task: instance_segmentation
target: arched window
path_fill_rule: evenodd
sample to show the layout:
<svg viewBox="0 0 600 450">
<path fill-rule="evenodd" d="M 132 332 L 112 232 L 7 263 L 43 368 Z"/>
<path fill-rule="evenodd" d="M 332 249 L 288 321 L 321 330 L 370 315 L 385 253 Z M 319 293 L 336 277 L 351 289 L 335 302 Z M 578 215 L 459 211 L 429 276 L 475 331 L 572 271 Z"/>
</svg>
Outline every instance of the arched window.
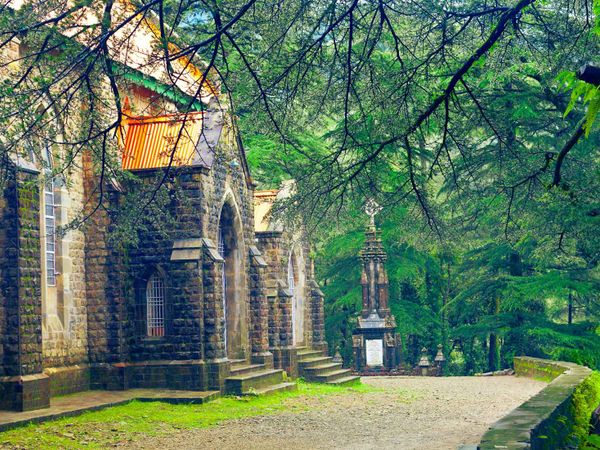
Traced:
<svg viewBox="0 0 600 450">
<path fill-rule="evenodd" d="M 296 325 L 298 313 L 297 309 L 296 286 L 296 274 L 294 268 L 294 256 L 292 251 L 289 256 L 288 263 L 287 280 L 288 288 L 292 296 L 292 336 L 292 340 L 295 345 L 298 339 Z"/>
<path fill-rule="evenodd" d="M 305 279 L 303 266 L 296 250 L 292 249 L 289 255 L 287 273 L 287 278 L 288 288 L 292 296 L 292 309 L 291 313 L 292 323 L 292 341 L 294 345 L 304 344 L 304 317 L 305 313 L 304 302 L 304 293 Z"/>
<path fill-rule="evenodd" d="M 71 256 L 69 252 L 69 239 L 63 240 L 62 233 L 56 232 L 68 217 L 61 205 L 69 195 L 62 189 L 65 185 L 60 174 L 60 154 L 55 152 L 60 149 L 54 146 L 61 128 L 49 109 L 40 105 L 37 109 L 27 132 L 23 139 L 24 150 L 29 154 L 25 157 L 40 170 L 39 201 L 39 214 L 41 283 L 42 323 L 44 336 L 48 337 L 52 333 L 63 331 L 67 321 L 68 311 L 64 302 L 67 297 L 64 292 L 70 289 L 70 278 L 59 275 L 63 268 L 71 265 L 63 265 Z"/>
<path fill-rule="evenodd" d="M 231 359 L 245 359 L 249 349 L 249 342 L 247 292 L 244 261 L 245 252 L 243 247 L 244 243 L 242 231 L 241 221 L 232 201 L 226 201 L 221 210 L 216 239 L 218 251 L 223 258 L 222 270 L 223 274 L 222 279 L 217 281 L 222 283 L 223 293 L 223 310 L 224 328 L 223 333 L 226 352 L 227 357 Z"/>
<path fill-rule="evenodd" d="M 292 295 L 293 297 L 295 294 L 295 278 L 294 267 L 293 254 L 290 254 L 290 256 L 288 262 L 288 276 L 287 280 L 288 284 L 288 288 Z"/>
<path fill-rule="evenodd" d="M 55 187 L 52 175 L 52 156 L 50 146 L 46 143 L 43 155 L 44 160 L 43 162 L 45 175 L 48 179 L 44 183 L 44 216 L 45 254 L 46 286 L 56 286 L 56 210 L 54 190 Z"/>
<path fill-rule="evenodd" d="M 219 254 L 224 260 L 222 271 L 222 277 L 223 307 L 224 317 L 227 317 L 227 301 L 226 297 L 227 289 L 227 279 L 225 263 L 226 259 L 225 248 L 225 241 L 223 227 L 222 223 L 219 223 L 218 232 L 218 246 L 217 244 Z M 224 343 L 226 349 L 227 347 L 227 332 L 224 332 Z"/>
<path fill-rule="evenodd" d="M 163 277 L 155 271 L 148 280 L 146 288 L 146 312 L 147 336 L 152 337 L 161 337 L 165 335 L 165 286 Z"/>
</svg>

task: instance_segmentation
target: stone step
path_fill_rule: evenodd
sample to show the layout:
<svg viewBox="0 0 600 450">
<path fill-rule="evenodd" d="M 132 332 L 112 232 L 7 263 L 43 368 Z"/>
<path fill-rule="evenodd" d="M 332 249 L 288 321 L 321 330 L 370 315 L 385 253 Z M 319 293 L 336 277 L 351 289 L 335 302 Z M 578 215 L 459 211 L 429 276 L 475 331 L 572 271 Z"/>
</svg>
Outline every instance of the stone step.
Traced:
<svg viewBox="0 0 600 450">
<path fill-rule="evenodd" d="M 348 369 L 340 369 L 326 372 L 322 374 L 314 375 L 314 381 L 326 383 L 342 378 L 350 376 L 352 370 Z"/>
<path fill-rule="evenodd" d="M 331 381 L 328 381 L 326 384 L 342 386 L 340 385 L 347 386 L 351 385 L 360 384 L 361 383 L 360 378 L 359 376 L 354 376 L 350 375 L 350 376 L 343 377 L 341 378 L 337 378 Z"/>
<path fill-rule="evenodd" d="M 297 384 L 294 382 L 285 382 L 283 383 L 279 383 L 274 385 L 270 385 L 262 388 L 256 389 L 242 395 L 265 395 L 282 392 L 288 391 L 292 391 L 297 390 Z"/>
<path fill-rule="evenodd" d="M 265 369 L 265 364 L 248 364 L 246 365 L 236 365 L 232 366 L 230 372 L 230 376 L 232 376 L 250 373 L 260 371 Z"/>
<path fill-rule="evenodd" d="M 314 357 L 301 360 L 298 361 L 298 365 L 301 370 L 305 369 L 308 367 L 310 367 L 321 364 L 324 364 L 330 361 L 331 361 L 331 357 L 323 356 L 319 356 L 321 357 Z"/>
<path fill-rule="evenodd" d="M 225 392 L 228 394 L 242 395 L 258 389 L 273 385 L 283 383 L 283 370 L 279 369 L 269 369 L 231 376 L 225 379 Z"/>
<path fill-rule="evenodd" d="M 230 359 L 230 364 L 232 369 L 236 367 L 248 365 L 250 363 L 245 359 Z"/>
<path fill-rule="evenodd" d="M 342 363 L 326 362 L 328 363 L 307 367 L 303 369 L 304 374 L 308 377 L 310 377 L 337 369 L 342 369 Z"/>
<path fill-rule="evenodd" d="M 323 351 L 310 349 L 306 348 L 308 349 L 304 349 L 297 352 L 298 360 L 300 360 L 308 358 L 320 356 L 324 356 Z"/>
</svg>

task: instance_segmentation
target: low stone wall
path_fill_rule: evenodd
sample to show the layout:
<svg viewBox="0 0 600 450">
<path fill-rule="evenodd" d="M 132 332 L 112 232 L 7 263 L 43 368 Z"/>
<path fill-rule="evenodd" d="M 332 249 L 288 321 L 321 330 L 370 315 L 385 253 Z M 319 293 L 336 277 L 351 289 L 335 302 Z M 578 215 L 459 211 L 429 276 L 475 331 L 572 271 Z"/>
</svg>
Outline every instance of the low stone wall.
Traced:
<svg viewBox="0 0 600 450">
<path fill-rule="evenodd" d="M 167 389 L 195 391 L 209 390 L 209 387 L 218 384 L 219 379 L 214 380 L 215 376 L 203 361 L 197 360 L 187 360 L 183 361 L 175 360 L 157 360 L 155 361 L 146 361 L 96 365 L 92 367 L 91 378 L 91 388 L 99 390 L 157 389 Z M 229 366 L 225 367 L 227 375 L 229 374 Z M 225 377 L 221 373 L 221 378 Z"/>
<path fill-rule="evenodd" d="M 85 391 L 90 389 L 90 367 L 86 364 L 71 366 L 45 369 L 44 372 L 50 378 L 50 395 L 51 397 Z"/>
<path fill-rule="evenodd" d="M 549 385 L 529 400 L 495 423 L 484 435 L 479 445 L 479 450 L 504 449 L 552 449 L 577 448 L 588 437 L 591 415 L 600 402 L 600 374 L 588 368 L 571 363 L 558 361 L 551 361 L 529 357 L 514 357 L 514 364 L 516 376 L 525 376 L 548 381 Z"/>
</svg>

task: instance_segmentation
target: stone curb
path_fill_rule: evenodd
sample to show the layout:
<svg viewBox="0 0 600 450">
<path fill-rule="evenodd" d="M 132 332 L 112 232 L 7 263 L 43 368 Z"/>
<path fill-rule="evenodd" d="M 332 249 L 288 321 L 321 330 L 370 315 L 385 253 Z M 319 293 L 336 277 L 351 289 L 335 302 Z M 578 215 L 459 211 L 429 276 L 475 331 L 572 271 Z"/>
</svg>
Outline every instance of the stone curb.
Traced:
<svg viewBox="0 0 600 450">
<path fill-rule="evenodd" d="M 514 357 L 514 365 L 517 376 L 526 376 L 538 379 L 543 379 L 551 382 L 543 390 L 492 425 L 482 438 L 478 450 L 506 449 L 513 450 L 525 449 L 550 448 L 543 442 L 545 431 L 551 429 L 568 408 L 575 390 L 593 371 L 589 368 L 572 363 L 559 361 L 552 361 L 530 357 Z M 568 426 L 563 426 L 563 439 L 569 434 Z"/>
</svg>

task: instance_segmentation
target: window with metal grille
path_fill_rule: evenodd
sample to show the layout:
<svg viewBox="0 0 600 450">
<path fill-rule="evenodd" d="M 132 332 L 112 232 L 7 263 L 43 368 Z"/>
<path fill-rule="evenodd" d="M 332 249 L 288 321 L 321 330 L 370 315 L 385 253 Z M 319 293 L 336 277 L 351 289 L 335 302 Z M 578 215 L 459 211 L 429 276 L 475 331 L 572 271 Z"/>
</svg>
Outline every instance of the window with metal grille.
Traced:
<svg viewBox="0 0 600 450">
<path fill-rule="evenodd" d="M 165 287 L 163 278 L 158 273 L 154 273 L 148 280 L 146 290 L 146 310 L 147 336 L 152 337 L 161 337 L 165 335 Z"/>
</svg>

